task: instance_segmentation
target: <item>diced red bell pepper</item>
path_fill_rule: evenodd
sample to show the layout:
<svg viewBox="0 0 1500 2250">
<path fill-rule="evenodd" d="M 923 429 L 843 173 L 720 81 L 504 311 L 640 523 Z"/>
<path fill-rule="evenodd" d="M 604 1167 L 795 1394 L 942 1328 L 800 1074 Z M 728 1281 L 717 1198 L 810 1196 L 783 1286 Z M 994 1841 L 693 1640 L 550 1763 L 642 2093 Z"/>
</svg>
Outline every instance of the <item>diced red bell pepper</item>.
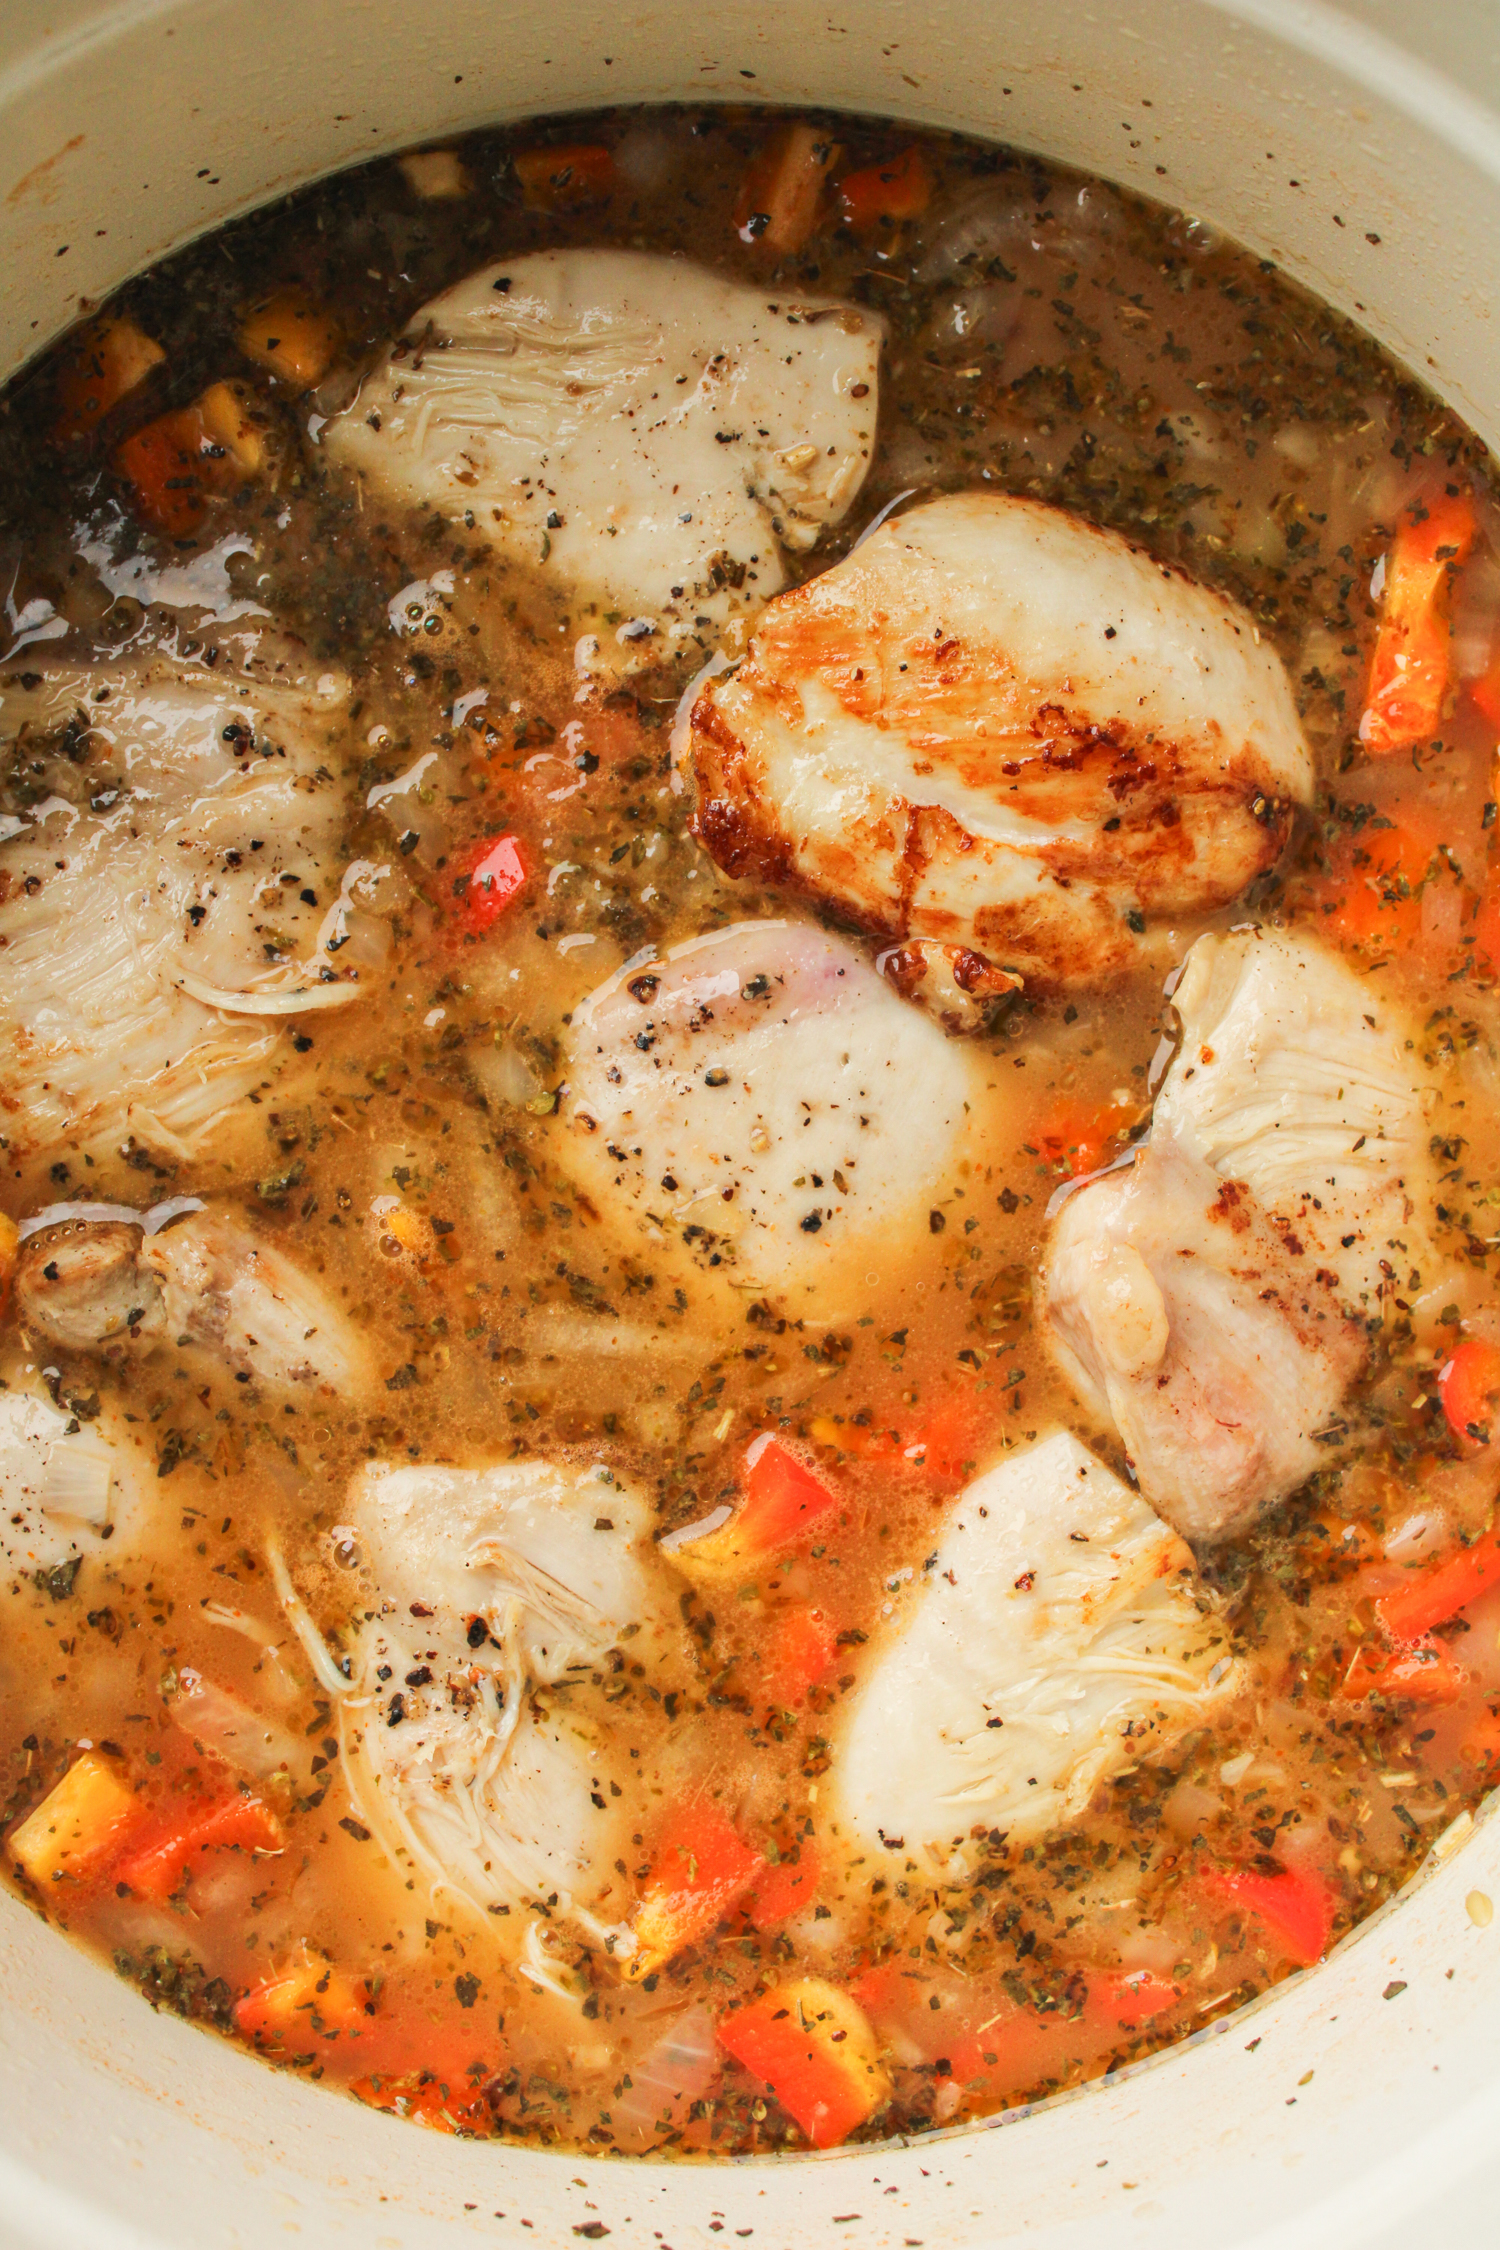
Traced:
<svg viewBox="0 0 1500 2250">
<path fill-rule="evenodd" d="M 1272 1875 L 1249 1868 L 1208 1872 L 1202 1880 L 1211 1898 L 1253 1916 L 1290 1959 L 1305 1967 L 1320 1959 L 1327 1948 L 1334 1921 L 1334 1899 L 1319 1873 L 1306 1867 L 1284 1867 Z"/>
<path fill-rule="evenodd" d="M 744 1842 L 725 1814 L 713 1805 L 702 1801 L 685 1806 L 670 1818 L 656 1846 L 653 1869 L 632 1922 L 636 1948 L 627 1965 L 629 1976 L 644 1976 L 711 1931 L 765 1865 L 760 1855 Z"/>
<path fill-rule="evenodd" d="M 827 182 L 840 156 L 840 145 L 824 132 L 805 123 L 795 123 L 775 133 L 747 168 L 734 209 L 732 223 L 741 239 L 776 257 L 802 249 L 817 228 Z"/>
<path fill-rule="evenodd" d="M 1035 1140 L 1041 1154 L 1049 1161 L 1062 1166 L 1070 1177 L 1081 1177 L 1099 1170 L 1109 1160 L 1140 1113 L 1133 1105 L 1104 1104 L 1094 1109 L 1078 1103 L 1063 1102 L 1056 1105 L 1036 1130 Z"/>
<path fill-rule="evenodd" d="M 1090 1977 L 1085 2013 L 1105 2027 L 1114 2026 L 1124 2030 L 1133 2030 L 1170 2009 L 1181 1996 L 1179 1989 L 1161 1976 L 1145 1970 L 1097 1974 Z"/>
<path fill-rule="evenodd" d="M 843 175 L 836 186 L 841 220 L 858 232 L 871 232 L 883 223 L 893 224 L 920 215 L 927 207 L 932 193 L 932 179 L 921 150 L 915 144 L 887 161 Z"/>
<path fill-rule="evenodd" d="M 776 1438 L 764 1434 L 753 1442 L 746 1454 L 745 1499 L 728 1522 L 700 1538 L 669 1550 L 673 1562 L 690 1576 L 718 1578 L 753 1569 L 780 1550 L 808 1536 L 839 1503 L 838 1495 L 820 1480 L 807 1465 Z"/>
<path fill-rule="evenodd" d="M 285 1842 L 281 1826 L 269 1808 L 253 1796 L 239 1792 L 213 1803 L 200 1802 L 179 1813 L 171 1827 L 119 1862 L 113 1877 L 141 1897 L 163 1900 L 175 1894 L 207 1853 L 228 1848 L 265 1852 L 281 1851 Z"/>
<path fill-rule="evenodd" d="M 775 1929 L 814 1903 L 822 1871 L 820 1857 L 809 1843 L 804 1842 L 797 1860 L 764 1865 L 753 1881 L 749 1901 L 749 1912 L 752 1925 L 759 1930 Z"/>
<path fill-rule="evenodd" d="M 1359 739 L 1373 756 L 1389 755 L 1431 738 L 1440 724 L 1451 677 L 1451 635 L 1445 607 L 1451 569 L 1462 563 L 1473 543 L 1477 528 L 1472 499 L 1439 491 L 1419 502 L 1400 529 L 1388 558 L 1381 619 L 1373 654 L 1365 708 L 1359 724 Z"/>
<path fill-rule="evenodd" d="M 529 877 L 518 838 L 511 833 L 483 840 L 475 846 L 463 902 L 462 921 L 465 931 L 480 937 L 489 931 L 524 887 Z"/>
<path fill-rule="evenodd" d="M 834 1660 L 838 1640 L 831 1621 L 817 1608 L 799 1605 L 776 1612 L 771 1622 L 770 1643 L 764 1660 L 763 1685 L 768 1702 L 785 1709 L 798 1708 Z"/>
<path fill-rule="evenodd" d="M 804 1979 L 772 1990 L 721 2019 L 716 2032 L 725 2051 L 763 2083 L 816 2149 L 837 2146 L 887 2100 L 891 2087 L 872 2028 L 849 1993 L 819 1979 Z"/>
<path fill-rule="evenodd" d="M 1318 885 L 1318 903 L 1329 932 L 1343 945 L 1386 955 L 1406 953 L 1422 936 L 1422 892 L 1443 839 L 1442 817 L 1422 802 L 1394 804 L 1382 817 L 1384 825 L 1369 824 L 1336 840 L 1329 855 L 1328 876 Z"/>
<path fill-rule="evenodd" d="M 1365 1643 L 1357 1652 L 1346 1673 L 1341 1692 L 1350 1700 L 1361 1700 L 1373 1693 L 1389 1700 L 1402 1699 L 1426 1705 L 1439 1705 L 1455 1701 L 1468 1683 L 1468 1674 L 1443 1644 L 1424 1639 L 1413 1646 L 1392 1651 Z"/>
<path fill-rule="evenodd" d="M 1488 1444 L 1490 1426 L 1500 1394 L 1500 1346 L 1481 1338 L 1469 1338 L 1460 1343 L 1438 1373 L 1437 1386 L 1446 1419 L 1457 1436 L 1474 1446 Z"/>
<path fill-rule="evenodd" d="M 1500 1529 L 1487 1534 L 1428 1569 L 1411 1573 L 1411 1582 L 1377 1598 L 1375 1608 L 1383 1630 L 1396 1642 L 1418 1641 L 1436 1626 L 1455 1616 L 1496 1583 L 1500 1583 Z"/>
<path fill-rule="evenodd" d="M 512 161 L 528 208 L 553 211 L 571 209 L 609 199 L 619 182 L 611 149 L 601 144 L 564 144 L 540 147 L 520 153 Z"/>
</svg>

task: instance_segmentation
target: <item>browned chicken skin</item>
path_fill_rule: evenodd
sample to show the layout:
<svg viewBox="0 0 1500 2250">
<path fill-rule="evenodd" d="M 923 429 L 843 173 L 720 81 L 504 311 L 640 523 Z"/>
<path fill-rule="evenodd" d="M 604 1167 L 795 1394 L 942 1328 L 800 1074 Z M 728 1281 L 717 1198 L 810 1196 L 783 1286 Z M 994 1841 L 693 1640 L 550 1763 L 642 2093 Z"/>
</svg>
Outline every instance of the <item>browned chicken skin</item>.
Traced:
<svg viewBox="0 0 1500 2250">
<path fill-rule="evenodd" d="M 1090 984 L 1128 965 L 1153 921 L 1222 906 L 1279 857 L 1297 804 L 1311 795 L 1311 764 L 1283 670 L 1244 612 L 1114 535 L 1042 504 L 979 492 L 937 500 L 878 530 L 842 563 L 768 606 L 743 665 L 706 685 L 692 713 L 688 757 L 697 793 L 693 829 L 720 866 L 828 903 L 876 935 L 971 949 L 1038 987 Z"/>
</svg>

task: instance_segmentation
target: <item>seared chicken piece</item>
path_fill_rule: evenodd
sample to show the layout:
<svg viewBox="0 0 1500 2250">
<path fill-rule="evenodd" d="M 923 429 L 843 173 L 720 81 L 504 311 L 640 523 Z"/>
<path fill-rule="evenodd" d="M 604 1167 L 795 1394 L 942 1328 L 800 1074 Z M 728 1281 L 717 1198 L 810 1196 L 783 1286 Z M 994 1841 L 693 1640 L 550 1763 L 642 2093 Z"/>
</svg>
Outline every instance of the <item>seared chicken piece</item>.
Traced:
<svg viewBox="0 0 1500 2250">
<path fill-rule="evenodd" d="M 145 1494 L 155 1482 L 153 1463 L 150 1476 L 135 1439 L 112 1409 L 87 1422 L 39 1392 L 18 1387 L 0 1391 L 0 1554 L 8 1576 L 26 1579 L 67 1569 L 85 1557 L 100 1553 L 119 1532 L 132 1526 L 142 1512 Z"/>
<path fill-rule="evenodd" d="M 1046 1273 L 1047 1319 L 1064 1368 L 1089 1404 L 1117 1429 L 1147 1498 L 1190 1539 L 1229 1536 L 1301 1483 L 1348 1435 L 1341 1411 L 1390 1300 L 1428 1257 L 1435 1178 L 1428 1144 L 1437 1096 L 1419 1063 L 1408 1018 L 1329 949 L 1262 931 L 1197 941 L 1172 995 L 1181 1023 L 1181 1046 L 1156 1099 L 1150 1139 L 1129 1168 L 1108 1173 L 1068 1195 L 1055 1224 Z"/>
<path fill-rule="evenodd" d="M 1243 1670 L 1194 1575 L 1191 1553 L 1144 1502 L 1070 1434 L 1061 1431 L 976 1478 L 951 1504 L 937 1547 L 854 1696 L 834 1752 L 835 1822 L 869 1852 L 869 1873 L 911 1860 L 933 1877 L 948 1869 L 975 1825 L 1004 1830 L 1014 1844 L 1080 1819 L 1100 1781 L 1210 1719 L 1243 1685 Z"/>
<path fill-rule="evenodd" d="M 202 1346 L 232 1369 L 278 1385 L 313 1384 L 349 1395 L 367 1372 L 364 1349 L 345 1316 L 294 1264 L 226 1215 L 201 1210 L 151 1231 L 121 1215 L 71 1217 L 29 1233 L 20 1244 L 14 1283 L 17 1312 L 29 1328 L 58 1349 L 118 1355 L 164 1343 Z"/>
<path fill-rule="evenodd" d="M 22 1160 L 135 1136 L 180 1156 L 205 1147 L 228 1110 L 264 1081 L 284 1049 L 276 1020 L 355 1000 L 362 989 L 349 962 L 384 932 L 354 902 L 377 872 L 337 857 L 344 807 L 333 746 L 343 729 L 347 681 L 332 673 L 305 691 L 212 673 L 149 667 L 126 672 L 76 668 L 0 681 L 0 1094 L 8 1146 Z"/>
<path fill-rule="evenodd" d="M 626 613 L 626 647 L 657 632 L 674 639 L 760 605 L 784 584 L 782 547 L 806 548 L 851 506 L 867 471 L 875 434 L 882 322 L 857 305 L 752 287 L 670 257 L 606 248 L 534 253 L 484 268 L 424 306 L 321 440 L 336 461 L 357 471 L 383 499 L 438 510 L 505 554 Z"/>
<path fill-rule="evenodd" d="M 871 1262 L 885 1269 L 909 1239 L 927 1234 L 932 1201 L 963 1149 L 973 1074 L 966 1052 L 897 1000 L 859 953 L 838 938 L 799 923 L 750 922 L 677 947 L 645 966 L 628 966 L 575 1012 L 566 1069 L 571 1147 L 567 1158 L 602 1211 L 626 1209 L 648 1242 L 676 1235 L 702 1264 L 722 1268 L 745 1287 L 772 1289 L 813 1318 L 830 1318 Z"/>
<path fill-rule="evenodd" d="M 1153 922 L 1225 904 L 1279 857 L 1297 804 L 1310 799 L 1313 769 L 1283 669 L 1245 612 L 1113 534 L 1039 502 L 975 493 L 941 498 L 879 528 L 839 565 L 780 598 L 758 623 L 746 662 L 706 684 L 693 709 L 686 756 L 696 790 L 695 831 L 726 873 L 754 876 L 831 905 L 876 934 L 967 948 L 1039 986 L 1088 986 L 1126 967 Z"/>
<path fill-rule="evenodd" d="M 642 1810 L 617 1789 L 608 1796 L 609 1750 L 565 1693 L 544 1694 L 602 1666 L 622 1634 L 648 1663 L 664 1633 L 645 1505 L 604 1469 L 566 1470 L 535 1461 L 484 1469 L 371 1465 L 356 1479 L 350 1510 L 381 1610 L 362 1630 L 354 1662 L 354 1694 L 345 1706 L 344 1758 L 352 1795 L 363 1817 L 431 1882 L 477 1908 L 549 1898 L 596 1942 L 628 1948 L 629 1940 L 589 1914 Z"/>
</svg>

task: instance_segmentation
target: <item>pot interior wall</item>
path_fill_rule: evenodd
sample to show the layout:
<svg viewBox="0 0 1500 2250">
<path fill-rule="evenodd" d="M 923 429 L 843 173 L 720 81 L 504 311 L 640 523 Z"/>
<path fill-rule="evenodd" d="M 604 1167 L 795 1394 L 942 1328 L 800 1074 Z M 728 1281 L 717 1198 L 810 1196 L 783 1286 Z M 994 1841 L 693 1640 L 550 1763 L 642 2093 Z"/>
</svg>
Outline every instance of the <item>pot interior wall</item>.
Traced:
<svg viewBox="0 0 1500 2250">
<path fill-rule="evenodd" d="M 624 22 L 562 0 L 524 11 L 468 0 L 418 12 L 389 0 L 10 0 L 0 32 L 0 369 L 12 370 L 120 280 L 192 235 L 318 174 L 387 149 L 534 112 L 644 99 L 809 103 L 904 116 L 1032 146 L 1203 214 L 1363 320 L 1493 441 L 1500 433 L 1500 355 L 1489 299 L 1500 203 L 1500 120 L 1477 86 L 1500 98 L 1500 58 L 1488 9 L 1430 1 L 1417 29 L 1394 0 L 1370 0 L 1358 16 L 1281 0 L 1146 0 L 1097 14 L 1082 0 L 863 1 L 843 19 L 809 0 L 784 0 L 754 18 L 720 0 L 640 7 Z M 1466 2231 L 1500 2120 L 1500 1932 L 1473 1925 L 1464 1895 L 1500 1890 L 1500 1823 L 1485 1821 L 1409 1900 L 1364 1929 L 1326 1968 L 1126 2078 L 1000 2125 L 900 2149 L 716 2169 L 599 2163 L 442 2139 L 320 2094 L 164 2016 L 0 1896 L 0 2243 L 257 2245 L 299 2235 L 386 2250 L 479 2240 L 710 2243 L 896 2245 L 1161 2243 L 1394 2244 L 1417 2211 Z"/>
</svg>

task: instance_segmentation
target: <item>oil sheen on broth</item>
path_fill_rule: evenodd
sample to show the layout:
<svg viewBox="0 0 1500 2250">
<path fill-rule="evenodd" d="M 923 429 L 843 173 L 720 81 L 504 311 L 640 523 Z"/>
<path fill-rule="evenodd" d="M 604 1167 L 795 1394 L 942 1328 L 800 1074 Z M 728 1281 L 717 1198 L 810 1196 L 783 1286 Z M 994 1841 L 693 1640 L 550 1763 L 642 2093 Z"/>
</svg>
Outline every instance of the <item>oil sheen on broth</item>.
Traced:
<svg viewBox="0 0 1500 2250">
<path fill-rule="evenodd" d="M 141 277 L 12 387 L 0 433 L 9 646 L 0 660 L 0 1145 L 4 1149 L 0 1726 L 7 1871 L 28 1903 L 165 2006 L 374 2105 L 446 2130 L 637 2153 L 825 2147 L 995 2113 L 1167 2046 L 1306 1965 L 1457 1839 L 1500 1759 L 1500 1548 L 1490 1443 L 1500 1332 L 1491 1290 L 1500 907 L 1490 865 L 1500 704 L 1500 512 L 1480 445 L 1348 325 L 1199 223 L 1029 157 L 863 121 L 710 111 L 620 112 L 486 135 L 342 174 Z"/>
</svg>

